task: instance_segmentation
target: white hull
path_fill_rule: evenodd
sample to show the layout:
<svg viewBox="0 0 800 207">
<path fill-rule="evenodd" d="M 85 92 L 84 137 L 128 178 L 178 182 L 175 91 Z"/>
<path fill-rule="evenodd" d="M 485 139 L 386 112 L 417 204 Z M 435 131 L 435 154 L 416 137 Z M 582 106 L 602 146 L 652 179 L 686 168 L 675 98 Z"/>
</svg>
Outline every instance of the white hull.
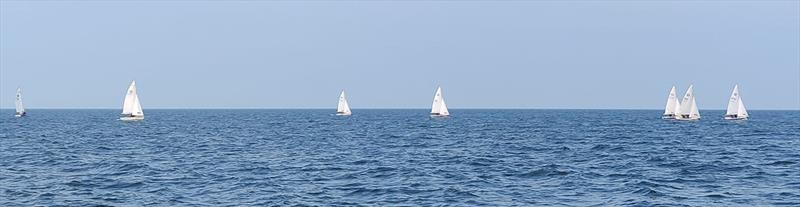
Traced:
<svg viewBox="0 0 800 207">
<path fill-rule="evenodd" d="M 666 120 L 673 119 L 677 119 L 677 117 L 673 114 L 665 114 L 664 116 L 663 114 L 661 118 Z"/>
<path fill-rule="evenodd" d="M 338 112 L 334 115 L 341 116 L 349 116 L 353 114 L 351 113 L 344 113 Z"/>
<path fill-rule="evenodd" d="M 144 118 L 144 116 L 125 116 L 118 118 L 123 121 L 132 121 L 143 120 Z"/>
<path fill-rule="evenodd" d="M 728 120 L 747 120 L 747 118 L 734 118 L 726 117 L 723 119 Z"/>
<path fill-rule="evenodd" d="M 747 120 L 747 117 L 737 117 L 725 116 L 724 119 L 727 120 Z"/>
<path fill-rule="evenodd" d="M 676 120 L 691 121 L 698 120 L 701 118 L 699 117 L 695 117 L 687 118 L 679 117 L 674 120 Z"/>
<path fill-rule="evenodd" d="M 443 114 L 435 113 L 431 113 L 430 116 L 433 117 L 447 117 L 450 115 L 448 114 Z"/>
</svg>

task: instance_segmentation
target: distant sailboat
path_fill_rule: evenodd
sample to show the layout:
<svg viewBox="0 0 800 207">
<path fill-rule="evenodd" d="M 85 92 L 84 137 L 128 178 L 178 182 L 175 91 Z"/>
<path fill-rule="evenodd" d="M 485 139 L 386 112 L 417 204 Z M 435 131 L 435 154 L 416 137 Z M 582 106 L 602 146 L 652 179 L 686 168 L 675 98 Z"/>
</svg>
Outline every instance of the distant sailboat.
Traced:
<svg viewBox="0 0 800 207">
<path fill-rule="evenodd" d="M 734 88 L 729 100 L 729 103 L 727 107 L 727 112 L 723 119 L 730 120 L 746 120 L 749 115 L 746 110 L 738 89 L 738 83 Z"/>
<path fill-rule="evenodd" d="M 442 92 L 442 88 L 438 87 L 435 94 L 432 105 L 432 109 L 430 115 L 433 116 L 448 116 L 449 114 L 447 107 L 443 98 Z"/>
<path fill-rule="evenodd" d="M 662 119 L 676 119 L 680 114 L 680 106 L 681 106 L 677 99 L 676 89 L 673 85 L 669 93 L 668 99 Z"/>
<path fill-rule="evenodd" d="M 15 117 L 21 117 L 26 115 L 26 112 L 23 105 L 22 100 L 21 90 L 19 87 L 17 90 L 15 101 L 15 107 L 16 111 L 15 113 Z"/>
<path fill-rule="evenodd" d="M 336 115 L 340 115 L 345 116 L 351 115 L 352 113 L 346 98 L 345 92 L 343 89 L 339 97 L 338 105 Z"/>
<path fill-rule="evenodd" d="M 680 104 L 680 116 L 676 119 L 681 120 L 696 120 L 700 119 L 700 116 L 699 111 L 697 107 L 695 97 L 693 94 L 693 85 L 690 85 L 681 103 Z"/>
<path fill-rule="evenodd" d="M 121 115 L 120 120 L 142 120 L 144 117 L 141 105 L 138 96 L 136 88 L 135 81 L 132 82 L 127 91 L 124 101 L 123 106 L 123 110 Z"/>
</svg>

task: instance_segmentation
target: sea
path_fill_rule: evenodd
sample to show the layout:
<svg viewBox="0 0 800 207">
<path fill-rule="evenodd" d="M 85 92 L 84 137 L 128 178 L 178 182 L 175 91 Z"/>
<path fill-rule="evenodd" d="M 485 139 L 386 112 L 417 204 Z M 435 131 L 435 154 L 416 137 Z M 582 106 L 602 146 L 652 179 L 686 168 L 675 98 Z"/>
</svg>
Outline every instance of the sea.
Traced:
<svg viewBox="0 0 800 207">
<path fill-rule="evenodd" d="M 750 121 L 724 121 L 722 110 L 703 110 L 699 121 L 661 120 L 662 110 L 596 110 L 452 109 L 448 118 L 431 118 L 426 109 L 354 109 L 352 116 L 335 116 L 334 110 L 300 109 L 261 109 L 145 110 L 144 121 L 118 121 L 119 110 L 93 109 L 30 109 L 27 117 L 15 118 L 12 110 L 0 110 L 0 206 L 800 206 L 800 111 L 752 110 Z"/>
</svg>

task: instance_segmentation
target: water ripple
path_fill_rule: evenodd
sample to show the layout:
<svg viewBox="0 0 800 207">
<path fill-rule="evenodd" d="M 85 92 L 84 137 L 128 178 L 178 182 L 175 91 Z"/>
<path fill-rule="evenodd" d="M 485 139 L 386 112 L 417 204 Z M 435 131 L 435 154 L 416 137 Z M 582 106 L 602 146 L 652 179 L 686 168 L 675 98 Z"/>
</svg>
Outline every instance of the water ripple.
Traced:
<svg viewBox="0 0 800 207">
<path fill-rule="evenodd" d="M 730 122 L 712 117 L 723 111 L 703 111 L 707 118 L 697 122 L 661 121 L 659 111 L 633 110 L 455 110 L 451 118 L 431 119 L 424 110 L 359 110 L 351 117 L 333 116 L 329 110 L 149 110 L 147 119 L 140 122 L 123 122 L 116 120 L 117 110 L 32 110 L 29 117 L 18 119 L 11 116 L 0 117 L 0 206 L 406 206 L 789 206 L 800 206 L 800 149 L 800 111 L 753 111 L 751 121 Z M 0 110 L 1 114 L 12 114 L 10 110 Z"/>
</svg>

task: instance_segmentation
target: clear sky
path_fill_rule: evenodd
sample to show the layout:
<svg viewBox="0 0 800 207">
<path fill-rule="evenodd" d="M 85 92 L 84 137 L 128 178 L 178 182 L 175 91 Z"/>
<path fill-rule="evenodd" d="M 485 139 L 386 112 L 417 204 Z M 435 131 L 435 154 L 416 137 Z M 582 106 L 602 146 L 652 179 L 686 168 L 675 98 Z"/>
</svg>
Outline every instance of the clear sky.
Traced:
<svg viewBox="0 0 800 207">
<path fill-rule="evenodd" d="M 748 109 L 800 109 L 800 1 L 659 1 L 649 2 L 615 1 L 604 2 L 582 1 L 553 2 L 549 1 L 448 1 L 376 2 L 354 1 L 331 2 L 191 1 L 70 1 L 4 1 L 0 3 L 0 107 L 12 107 L 15 88 L 22 85 L 26 104 L 29 108 L 96 107 L 120 108 L 128 85 L 135 78 L 143 108 L 226 107 L 293 108 L 335 108 L 339 91 L 346 88 L 352 108 L 429 108 L 436 85 L 442 85 L 448 106 L 452 108 L 614 108 L 663 109 L 670 86 L 677 85 L 681 95 L 692 82 L 700 109 L 723 109 L 735 83 L 739 83 Z"/>
</svg>

